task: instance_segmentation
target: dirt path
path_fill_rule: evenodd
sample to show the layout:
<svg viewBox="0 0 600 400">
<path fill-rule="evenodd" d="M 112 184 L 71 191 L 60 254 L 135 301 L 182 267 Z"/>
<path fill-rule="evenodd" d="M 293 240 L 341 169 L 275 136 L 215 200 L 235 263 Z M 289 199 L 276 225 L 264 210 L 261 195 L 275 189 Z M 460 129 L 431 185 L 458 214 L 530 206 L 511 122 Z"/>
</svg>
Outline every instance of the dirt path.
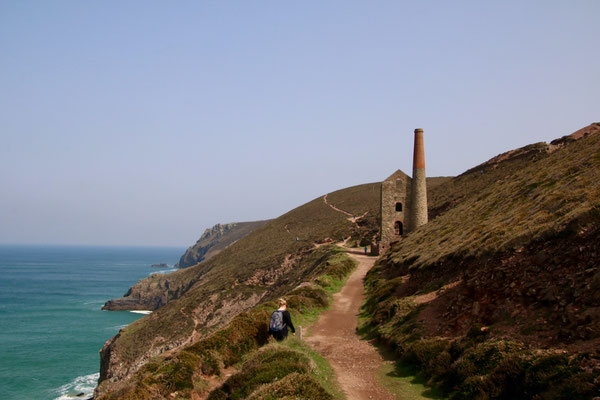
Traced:
<svg viewBox="0 0 600 400">
<path fill-rule="evenodd" d="M 323 199 L 324 203 L 336 211 L 344 214 L 348 216 L 347 220 L 356 224 L 358 220 L 362 218 L 368 214 L 368 211 L 359 216 L 356 216 L 351 213 L 341 209 L 328 202 L 327 198 L 327 194 L 323 196 Z"/>
<path fill-rule="evenodd" d="M 360 339 L 356 332 L 359 309 L 364 299 L 363 288 L 363 278 L 374 263 L 377 258 L 362 255 L 357 252 L 349 254 L 359 262 L 357 269 L 351 274 L 346 284 L 340 292 L 334 295 L 334 300 L 330 309 L 322 314 L 317 323 L 311 327 L 306 341 L 310 344 L 323 356 L 328 359 L 348 400 L 376 399 L 381 400 L 396 398 L 380 385 L 376 377 L 379 369 L 384 361 L 375 348 L 368 342 Z"/>
</svg>

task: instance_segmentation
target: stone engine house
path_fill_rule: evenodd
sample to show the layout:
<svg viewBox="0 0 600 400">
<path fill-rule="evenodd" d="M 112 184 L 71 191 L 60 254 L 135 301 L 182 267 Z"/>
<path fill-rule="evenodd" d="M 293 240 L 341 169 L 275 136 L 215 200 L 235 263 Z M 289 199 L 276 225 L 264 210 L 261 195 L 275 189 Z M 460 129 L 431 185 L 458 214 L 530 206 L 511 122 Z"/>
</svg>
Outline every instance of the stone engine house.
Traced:
<svg viewBox="0 0 600 400">
<path fill-rule="evenodd" d="M 411 178 L 399 169 L 382 182 L 380 200 L 381 216 L 380 239 L 378 249 L 381 254 L 390 248 L 391 243 L 399 240 L 407 233 L 416 229 L 420 226 L 427 223 L 427 199 L 425 165 L 423 133 L 423 129 L 415 129 L 415 135 L 413 161 L 413 177 Z"/>
</svg>

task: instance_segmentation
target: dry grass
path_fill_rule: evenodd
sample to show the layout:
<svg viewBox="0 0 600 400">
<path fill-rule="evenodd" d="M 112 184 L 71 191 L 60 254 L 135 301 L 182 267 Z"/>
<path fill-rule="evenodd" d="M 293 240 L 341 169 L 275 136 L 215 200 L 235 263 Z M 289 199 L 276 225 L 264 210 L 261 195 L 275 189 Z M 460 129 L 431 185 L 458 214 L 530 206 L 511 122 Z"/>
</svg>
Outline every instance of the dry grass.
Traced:
<svg viewBox="0 0 600 400">
<path fill-rule="evenodd" d="M 221 375 L 224 369 L 240 362 L 269 341 L 268 328 L 269 317 L 276 304 L 273 300 L 264 302 L 248 311 L 236 315 L 224 328 L 218 329 L 206 337 L 169 355 L 162 355 L 146 363 L 135 375 L 133 379 L 116 386 L 104 383 L 102 399 L 106 400 L 116 398 L 138 400 L 169 396 L 173 393 L 188 399 L 192 392 L 203 394 L 207 387 L 206 377 Z M 301 346 L 288 350 L 278 347 L 268 351 L 278 353 L 264 360 L 265 352 L 261 352 L 243 368 L 256 372 L 252 379 L 237 374 L 222 391 L 216 390 L 211 399 L 226 393 L 232 398 L 245 398 L 259 386 L 272 384 L 275 378 L 280 379 L 290 374 L 303 375 L 290 380 L 290 384 L 277 389 L 283 392 L 289 391 L 316 399 L 331 399 L 329 382 L 323 381 L 324 388 L 320 386 L 319 379 L 327 379 L 323 374 L 324 366 L 320 366 L 318 372 L 313 372 L 312 361 L 316 357 Z M 315 249 L 305 256 L 302 264 L 310 267 L 304 270 L 304 278 L 312 284 L 285 292 L 289 310 L 296 325 L 308 319 L 312 319 L 329 305 L 332 293 L 342 287 L 340 283 L 356 267 L 356 262 L 335 246 L 323 246 Z M 307 392 L 298 384 L 309 380 L 313 383 L 311 391 Z"/>
<path fill-rule="evenodd" d="M 148 316 L 125 328 L 113 342 L 109 357 L 103 357 L 103 370 L 117 371 L 117 378 L 137 369 L 140 359 L 148 359 L 161 353 L 167 348 L 182 344 L 191 336 L 194 329 L 202 336 L 225 324 L 238 313 L 251 308 L 261 299 L 270 299 L 287 292 L 307 278 L 314 264 L 311 259 L 303 256 L 313 248 L 313 243 L 346 237 L 352 234 L 356 228 L 344 215 L 331 209 L 320 197 L 273 220 L 232 245 L 213 258 L 196 266 L 163 276 L 155 276 L 142 281 L 138 285 L 154 288 L 148 296 L 165 296 L 167 304 Z M 284 261 L 290 254 L 294 261 L 291 269 L 283 271 Z M 274 281 L 256 284 L 255 276 L 275 277 Z M 201 321 L 195 326 L 194 319 Z"/>
<path fill-rule="evenodd" d="M 526 160 L 520 159 L 485 173 L 478 172 L 457 178 L 453 181 L 436 187 L 433 196 L 438 198 L 432 207 L 451 199 L 460 199 L 455 206 L 394 245 L 387 259 L 396 264 L 410 263 L 413 268 L 433 264 L 452 254 L 475 256 L 505 248 L 516 248 L 549 232 L 559 232 L 565 229 L 570 222 L 600 206 L 600 163 L 597 158 L 600 145 L 600 134 L 573 143 L 563 150 Z"/>
<path fill-rule="evenodd" d="M 589 349 L 597 342 L 593 331 L 587 336 L 580 335 L 597 324 L 598 297 L 590 294 L 600 274 L 597 270 L 598 255 L 596 238 L 600 219 L 600 135 L 592 135 L 551 153 L 541 152 L 541 144 L 529 146 L 518 157 L 499 163 L 486 163 L 430 190 L 430 203 L 436 218 L 392 246 L 391 251 L 382 257 L 367 276 L 367 299 L 364 306 L 362 332 L 377 337 L 394 349 L 402 367 L 410 365 L 431 385 L 439 387 L 454 399 L 503 398 L 585 399 L 600 395 L 598 376 L 599 356 Z M 538 338 L 519 331 L 520 318 L 539 329 L 544 329 L 552 335 L 543 342 Z M 418 294 L 433 293 L 432 301 L 420 304 Z M 445 292 L 435 292 L 452 281 L 457 284 Z M 577 312 L 580 319 L 565 320 Z M 553 296 L 547 295 L 547 287 L 556 292 Z M 487 320 L 485 327 L 473 322 Z M 584 277 L 591 277 L 586 285 Z"/>
</svg>

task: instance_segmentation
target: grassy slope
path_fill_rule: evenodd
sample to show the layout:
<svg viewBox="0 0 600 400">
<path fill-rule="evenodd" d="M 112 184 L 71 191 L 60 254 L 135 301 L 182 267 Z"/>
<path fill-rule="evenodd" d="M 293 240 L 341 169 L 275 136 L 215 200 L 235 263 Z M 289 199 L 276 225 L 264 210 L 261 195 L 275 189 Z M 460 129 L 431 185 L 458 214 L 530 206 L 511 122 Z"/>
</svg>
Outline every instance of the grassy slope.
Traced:
<svg viewBox="0 0 600 400">
<path fill-rule="evenodd" d="M 296 340 L 289 340 L 279 344 L 272 343 L 264 349 L 258 350 L 270 341 L 266 332 L 270 313 L 275 307 L 275 302 L 266 302 L 238 315 L 224 328 L 218 330 L 209 336 L 172 354 L 155 358 L 141 369 L 132 380 L 111 386 L 110 391 L 103 394 L 102 399 L 139 399 L 164 398 L 175 392 L 178 398 L 189 398 L 193 393 L 206 394 L 208 377 L 222 374 L 224 368 L 243 362 L 239 372 L 227 380 L 224 385 L 211 393 L 211 399 L 232 398 L 246 398 L 256 391 L 268 389 L 291 395 L 300 395 L 307 399 L 325 399 L 340 398 L 340 391 L 335 387 L 332 371 L 323 358 Z M 324 246 L 312 251 L 308 257 L 315 265 L 312 285 L 292 290 L 286 297 L 296 327 L 312 320 L 329 305 L 333 293 L 341 288 L 344 280 L 354 268 L 357 263 L 333 246 Z M 280 380 L 286 378 L 288 383 L 284 387 L 272 388 Z"/>
<path fill-rule="evenodd" d="M 315 277 L 317 263 L 314 259 L 313 244 L 331 238 L 349 237 L 357 228 L 345 216 L 326 205 L 320 197 L 273 220 L 232 245 L 213 258 L 198 265 L 164 276 L 154 276 L 144 281 L 156 280 L 155 288 L 168 287 L 169 300 L 165 306 L 125 328 L 105 346 L 101 354 L 101 381 L 108 380 L 106 384 L 101 386 L 100 391 L 134 372 L 151 359 L 169 349 L 184 344 L 195 330 L 197 337 L 203 337 L 229 321 L 236 315 L 255 306 L 260 301 L 267 301 L 288 292 L 300 283 Z M 358 203 L 357 210 L 373 208 L 367 197 L 362 206 Z M 291 262 L 283 262 L 291 255 Z M 163 291 L 159 289 L 157 295 L 162 295 Z"/>
<path fill-rule="evenodd" d="M 461 176 L 434 189 L 432 206 L 460 199 L 454 207 L 406 238 L 394 247 L 389 259 L 396 264 L 410 260 L 415 266 L 431 264 L 451 254 L 481 255 L 485 252 L 511 247 L 518 247 L 548 231 L 562 231 L 570 221 L 599 205 L 600 177 L 597 158 L 599 134 L 571 144 L 549 155 L 533 157 L 508 164 L 482 174 L 477 173 Z"/>
<path fill-rule="evenodd" d="M 600 392 L 597 382 L 600 361 L 592 349 L 598 348 L 600 320 L 600 301 L 596 287 L 600 287 L 598 265 L 600 230 L 600 135 L 596 134 L 572 143 L 550 154 L 538 150 L 546 145 L 533 145 L 519 157 L 497 164 L 485 164 L 430 190 L 430 209 L 437 217 L 393 246 L 390 252 L 383 256 L 367 278 L 368 296 L 364 311 L 369 323 L 363 329 L 391 344 L 402 361 L 416 367 L 431 384 L 437 385 L 457 398 L 590 398 Z M 453 281 L 458 285 L 442 291 L 435 291 Z"/>
<path fill-rule="evenodd" d="M 363 240 L 363 245 L 367 245 L 371 242 L 378 239 L 380 225 L 381 221 L 380 214 L 380 200 L 381 182 L 372 183 L 355 186 L 341 191 L 334 192 L 328 195 L 328 202 L 337 207 L 354 215 L 363 217 L 358 220 L 358 225 L 362 228 L 354 234 L 351 243 L 359 244 Z M 447 182 L 451 181 L 451 177 L 431 177 L 427 179 L 428 193 L 445 193 L 433 190 L 435 188 Z M 443 198 L 439 194 L 437 198 Z M 429 197 L 427 201 L 433 201 Z M 362 215 L 366 212 L 366 215 Z"/>
<path fill-rule="evenodd" d="M 205 337 L 244 311 L 252 308 L 260 301 L 266 301 L 289 291 L 299 282 L 315 276 L 315 268 L 320 264 L 312 258 L 311 243 L 358 233 L 355 227 L 347 221 L 345 216 L 332 210 L 319 198 L 274 220 L 228 248 L 216 257 L 195 267 L 164 277 L 155 277 L 150 279 L 162 280 L 162 286 L 167 288 L 168 304 L 156 312 L 127 327 L 103 350 L 101 378 L 117 380 L 137 370 L 153 357 L 174 346 L 182 344 L 195 329 L 199 337 Z M 527 229 L 512 229 L 495 236 L 506 214 L 498 216 L 493 207 L 506 205 L 507 200 L 490 189 L 497 180 L 504 179 L 511 188 L 506 194 L 515 195 L 514 189 L 525 190 L 511 200 L 506 213 L 516 218 L 513 223 L 526 219 L 523 213 L 528 207 L 519 203 L 523 197 L 546 200 L 537 205 L 554 207 L 550 210 L 561 217 L 566 215 L 562 206 L 570 202 L 554 202 L 551 194 L 537 192 L 542 188 L 555 186 L 554 176 L 562 177 L 561 171 L 550 168 L 551 175 L 537 176 L 544 168 L 533 168 L 528 172 L 537 178 L 533 187 L 531 177 L 523 176 L 522 170 L 535 158 L 541 163 L 556 155 L 566 156 L 564 152 L 556 152 L 552 156 L 532 155 L 508 164 L 478 170 L 432 188 L 430 192 L 430 206 L 440 214 L 432 223 L 403 240 L 384 261 L 372 277 L 384 272 L 386 266 L 414 267 L 431 265 L 451 254 L 476 254 L 500 248 L 532 236 L 531 226 L 525 223 Z M 378 205 L 377 184 L 362 185 L 364 191 L 353 188 L 329 194 L 330 203 L 361 216 L 367 210 L 372 220 Z M 585 197 L 586 191 L 582 189 L 594 179 L 593 174 L 571 171 L 573 180 L 565 190 Z M 460 246 L 472 237 L 476 240 L 483 231 L 485 238 L 483 249 Z M 536 220 L 560 228 L 570 218 L 570 214 L 555 224 L 556 218 Z M 284 261 L 288 255 L 292 256 L 293 268 L 286 270 Z M 490 203 L 491 211 L 482 206 L 481 202 L 496 197 Z M 346 202 L 346 198 L 355 198 L 358 206 Z M 464 223 L 473 220 L 480 223 L 475 229 L 473 223 Z M 492 214 L 503 219 L 486 218 Z M 479 207 L 478 212 L 471 212 L 473 207 Z M 372 287 L 376 289 L 378 284 L 371 281 Z M 593 160 L 600 158 L 595 154 Z"/>
</svg>

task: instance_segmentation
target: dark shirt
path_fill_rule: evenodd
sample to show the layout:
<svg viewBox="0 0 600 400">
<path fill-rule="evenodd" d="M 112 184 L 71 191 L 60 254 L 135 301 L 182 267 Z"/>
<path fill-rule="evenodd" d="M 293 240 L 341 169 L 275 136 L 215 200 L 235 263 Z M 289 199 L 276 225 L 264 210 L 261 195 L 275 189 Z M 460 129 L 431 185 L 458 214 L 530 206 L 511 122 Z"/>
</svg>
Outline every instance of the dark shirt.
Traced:
<svg viewBox="0 0 600 400">
<path fill-rule="evenodd" d="M 288 327 L 291 329 L 292 333 L 295 333 L 295 328 L 292 322 L 291 317 L 289 311 L 285 310 L 286 311 L 282 311 L 282 315 L 284 326 L 282 330 L 277 332 L 272 332 L 273 335 L 275 339 L 279 341 L 285 339 L 288 335 Z"/>
</svg>

